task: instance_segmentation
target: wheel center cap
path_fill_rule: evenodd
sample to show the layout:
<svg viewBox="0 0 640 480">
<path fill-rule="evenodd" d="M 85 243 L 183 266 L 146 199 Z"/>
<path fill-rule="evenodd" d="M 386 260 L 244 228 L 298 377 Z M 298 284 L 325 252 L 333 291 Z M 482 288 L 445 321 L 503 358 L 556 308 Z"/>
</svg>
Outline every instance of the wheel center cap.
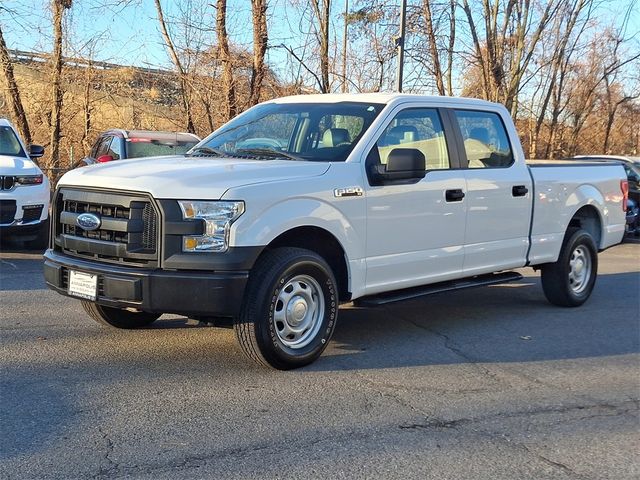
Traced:
<svg viewBox="0 0 640 480">
<path fill-rule="evenodd" d="M 575 270 L 577 274 L 580 274 L 582 271 L 584 267 L 584 263 L 582 259 L 578 259 L 576 263 L 576 265 Z"/>
<path fill-rule="evenodd" d="M 307 305 L 305 300 L 299 297 L 292 299 L 288 306 L 288 316 L 292 324 L 295 325 L 299 324 L 304 318 L 307 312 Z"/>
</svg>

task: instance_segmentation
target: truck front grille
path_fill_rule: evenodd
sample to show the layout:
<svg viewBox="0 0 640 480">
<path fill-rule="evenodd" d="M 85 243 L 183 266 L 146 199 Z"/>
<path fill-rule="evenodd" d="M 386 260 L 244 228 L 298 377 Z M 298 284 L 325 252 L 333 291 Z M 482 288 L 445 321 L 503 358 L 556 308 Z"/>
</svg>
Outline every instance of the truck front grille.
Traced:
<svg viewBox="0 0 640 480">
<path fill-rule="evenodd" d="M 136 194 L 116 193 L 88 190 L 67 189 L 63 188 L 57 194 L 55 205 L 56 234 L 54 247 L 69 255 L 85 257 L 104 262 L 148 266 L 157 266 L 158 254 L 158 214 L 154 205 L 149 197 Z M 92 213 L 100 219 L 100 226 L 94 230 L 86 230 L 79 226 L 77 219 L 82 213 Z"/>
</svg>

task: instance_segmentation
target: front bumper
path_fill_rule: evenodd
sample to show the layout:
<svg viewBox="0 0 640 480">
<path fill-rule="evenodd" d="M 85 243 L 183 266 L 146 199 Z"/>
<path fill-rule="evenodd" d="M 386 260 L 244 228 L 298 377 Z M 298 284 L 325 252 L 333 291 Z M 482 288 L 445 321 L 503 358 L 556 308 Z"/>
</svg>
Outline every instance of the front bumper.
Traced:
<svg viewBox="0 0 640 480">
<path fill-rule="evenodd" d="M 68 296 L 68 269 L 98 275 L 98 289 L 96 303 L 106 306 L 120 308 L 130 308 L 159 313 L 174 313 L 189 316 L 215 316 L 236 317 L 239 313 L 248 276 L 248 271 L 241 271 L 210 273 L 205 271 L 171 271 L 159 269 L 144 269 L 125 267 L 79 259 L 60 254 L 50 249 L 44 255 L 44 274 L 47 285 L 57 292 Z"/>
</svg>

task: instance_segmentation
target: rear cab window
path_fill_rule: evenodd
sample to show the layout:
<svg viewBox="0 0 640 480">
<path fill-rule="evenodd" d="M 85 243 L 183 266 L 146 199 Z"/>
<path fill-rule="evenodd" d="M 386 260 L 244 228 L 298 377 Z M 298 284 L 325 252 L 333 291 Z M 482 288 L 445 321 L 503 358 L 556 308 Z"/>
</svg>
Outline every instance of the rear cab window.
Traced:
<svg viewBox="0 0 640 480">
<path fill-rule="evenodd" d="M 463 110 L 454 110 L 455 118 L 459 126 L 468 163 L 468 168 L 502 168 L 511 166 L 514 161 L 513 153 L 503 121 L 497 113 L 485 111 Z"/>
<path fill-rule="evenodd" d="M 182 155 L 189 151 L 192 147 L 196 145 L 197 141 L 190 142 L 184 141 L 169 141 L 157 140 L 146 138 L 132 138 L 126 140 L 127 158 L 136 158 L 160 156 L 178 155 Z"/>
</svg>

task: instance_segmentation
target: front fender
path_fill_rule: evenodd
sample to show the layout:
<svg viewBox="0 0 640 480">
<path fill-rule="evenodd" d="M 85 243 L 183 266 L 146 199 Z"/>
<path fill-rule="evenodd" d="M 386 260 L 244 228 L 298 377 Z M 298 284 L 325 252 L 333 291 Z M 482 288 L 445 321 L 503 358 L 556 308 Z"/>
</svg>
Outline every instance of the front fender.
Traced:
<svg viewBox="0 0 640 480">
<path fill-rule="evenodd" d="M 364 257 L 364 242 L 361 236 L 365 225 L 363 205 L 356 205 L 358 198 L 346 199 L 335 206 L 320 198 L 298 198 L 283 199 L 252 215 L 243 215 L 233 226 L 230 238 L 230 244 L 234 246 L 266 246 L 281 234 L 298 227 L 310 226 L 322 228 L 335 237 L 344 250 L 349 261 L 360 259 Z M 247 213 L 252 212 L 252 205 L 247 205 Z M 356 210 L 363 210 L 360 214 Z"/>
</svg>

